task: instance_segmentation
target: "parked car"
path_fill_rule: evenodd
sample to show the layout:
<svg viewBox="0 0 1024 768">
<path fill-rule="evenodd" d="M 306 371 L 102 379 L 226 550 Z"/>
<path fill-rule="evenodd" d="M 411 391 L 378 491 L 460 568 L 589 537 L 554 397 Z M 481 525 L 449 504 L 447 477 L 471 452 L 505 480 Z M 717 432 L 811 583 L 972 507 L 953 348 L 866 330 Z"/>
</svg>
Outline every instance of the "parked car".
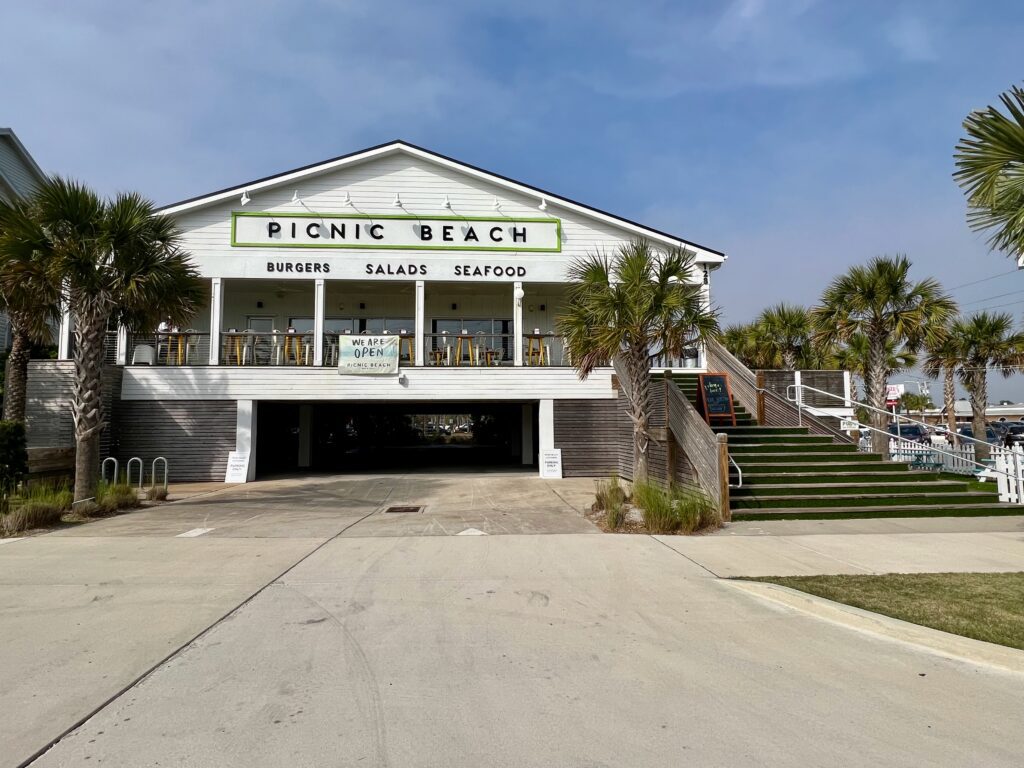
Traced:
<svg viewBox="0 0 1024 768">
<path fill-rule="evenodd" d="M 924 443 L 930 442 L 929 437 L 925 429 L 921 426 L 917 424 L 907 424 L 901 423 L 899 426 L 899 437 L 915 442 Z M 893 422 L 888 425 L 889 435 L 897 436 L 897 424 Z"/>
<path fill-rule="evenodd" d="M 1024 424 L 1010 424 L 1002 434 L 1002 442 L 1007 447 L 1011 447 L 1015 445 L 1024 445 Z"/>
<path fill-rule="evenodd" d="M 1000 439 L 992 428 L 988 427 L 987 426 L 985 440 L 989 443 L 995 445 L 999 445 Z M 970 438 L 974 438 L 973 430 L 971 426 L 966 426 L 959 429 L 958 431 L 960 435 Z"/>
</svg>

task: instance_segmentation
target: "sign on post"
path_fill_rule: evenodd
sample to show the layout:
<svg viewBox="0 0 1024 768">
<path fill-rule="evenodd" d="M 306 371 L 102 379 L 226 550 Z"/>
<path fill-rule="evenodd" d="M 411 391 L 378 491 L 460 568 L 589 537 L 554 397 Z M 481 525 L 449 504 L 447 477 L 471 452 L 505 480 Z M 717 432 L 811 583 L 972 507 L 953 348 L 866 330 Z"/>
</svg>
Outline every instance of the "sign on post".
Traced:
<svg viewBox="0 0 1024 768">
<path fill-rule="evenodd" d="M 367 375 L 378 375 L 397 374 L 399 366 L 399 347 L 400 337 L 391 335 L 375 336 L 359 335 L 355 336 L 341 335 L 339 339 L 339 356 L 338 369 L 340 374 Z"/>
<path fill-rule="evenodd" d="M 562 479 L 562 453 L 561 449 L 545 449 L 540 451 L 540 474 L 541 478 L 554 479 Z"/>
<path fill-rule="evenodd" d="M 721 424 L 728 423 L 735 427 L 736 423 L 735 411 L 727 374 L 723 373 L 700 374 L 698 378 L 699 382 L 699 395 L 701 410 L 707 423 L 712 426 L 715 421 Z"/>
<path fill-rule="evenodd" d="M 229 451 L 224 483 L 243 483 L 247 482 L 248 470 L 250 456 L 250 452 Z"/>
<path fill-rule="evenodd" d="M 860 431 L 860 422 L 856 419 L 848 419 L 844 418 L 840 420 L 840 429 L 843 431 Z"/>
</svg>

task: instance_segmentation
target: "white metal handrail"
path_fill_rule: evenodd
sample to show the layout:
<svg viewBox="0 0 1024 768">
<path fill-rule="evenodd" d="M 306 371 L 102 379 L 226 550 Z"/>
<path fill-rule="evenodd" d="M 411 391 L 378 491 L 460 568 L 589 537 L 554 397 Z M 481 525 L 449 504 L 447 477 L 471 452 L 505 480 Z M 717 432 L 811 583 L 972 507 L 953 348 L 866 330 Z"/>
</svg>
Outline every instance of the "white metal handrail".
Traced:
<svg viewBox="0 0 1024 768">
<path fill-rule="evenodd" d="M 732 457 L 733 456 L 729 455 L 729 462 L 736 468 L 738 475 L 738 481 L 736 485 L 730 485 L 731 488 L 742 488 L 743 484 L 743 475 L 742 470 Z"/>
<path fill-rule="evenodd" d="M 838 400 L 842 400 L 847 407 L 861 407 L 871 411 L 895 418 L 898 432 L 901 422 L 907 422 L 930 428 L 932 425 L 881 409 L 847 398 L 802 384 L 789 384 L 787 388 L 786 399 L 796 404 L 799 410 L 805 407 L 800 392 L 804 389 L 828 396 Z M 958 434 L 957 439 L 988 445 L 987 441 Z M 796 397 L 790 397 L 790 389 L 796 390 Z"/>
</svg>

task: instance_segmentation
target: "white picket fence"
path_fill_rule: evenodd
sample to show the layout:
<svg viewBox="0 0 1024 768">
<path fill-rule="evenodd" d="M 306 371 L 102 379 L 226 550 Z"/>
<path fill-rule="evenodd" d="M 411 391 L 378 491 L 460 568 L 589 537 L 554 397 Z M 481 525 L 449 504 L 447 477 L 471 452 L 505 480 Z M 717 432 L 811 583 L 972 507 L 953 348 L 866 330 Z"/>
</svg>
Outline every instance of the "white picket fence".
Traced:
<svg viewBox="0 0 1024 768">
<path fill-rule="evenodd" d="M 908 462 L 914 468 L 976 476 L 980 479 L 992 480 L 996 482 L 1001 502 L 1024 504 L 1024 446 L 1016 445 L 1011 448 L 991 446 L 987 471 L 975 463 L 974 445 L 950 446 L 915 445 L 901 441 L 891 440 L 889 446 L 891 460 Z"/>
</svg>

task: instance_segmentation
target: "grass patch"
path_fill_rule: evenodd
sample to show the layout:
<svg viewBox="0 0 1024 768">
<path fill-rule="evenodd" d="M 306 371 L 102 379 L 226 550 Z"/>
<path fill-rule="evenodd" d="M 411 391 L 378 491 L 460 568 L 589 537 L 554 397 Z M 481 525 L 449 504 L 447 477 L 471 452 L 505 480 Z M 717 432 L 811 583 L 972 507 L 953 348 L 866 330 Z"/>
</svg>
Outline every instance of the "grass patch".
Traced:
<svg viewBox="0 0 1024 768">
<path fill-rule="evenodd" d="M 605 524 L 610 531 L 618 530 L 625 521 L 625 503 L 628 497 L 615 475 L 606 480 L 597 482 L 595 503 L 591 509 L 603 512 Z"/>
<path fill-rule="evenodd" d="M 770 520 L 822 520 L 845 519 L 964 517 L 995 516 L 1017 516 L 1024 515 L 1024 506 L 1000 507 L 991 507 L 979 504 L 976 508 L 966 507 L 957 509 L 940 507 L 917 509 L 909 509 L 894 507 L 892 509 L 859 511 L 856 507 L 844 509 L 834 512 L 798 512 L 772 513 L 767 511 L 759 512 L 749 512 L 744 509 L 733 509 L 733 520 L 765 521 Z"/>
<path fill-rule="evenodd" d="M 163 486 L 150 486 L 146 491 L 146 498 L 150 501 L 165 501 L 168 496 L 168 489 Z"/>
<path fill-rule="evenodd" d="M 1024 650 L 1024 573 L 938 573 L 928 574 L 847 575 L 760 578 L 754 580 L 775 583 L 884 615 L 971 638 Z"/>
<path fill-rule="evenodd" d="M 641 510 L 645 528 L 651 533 L 660 534 L 672 533 L 679 529 L 681 522 L 673 505 L 671 496 L 666 490 L 650 482 L 633 482 L 633 501 Z"/>
<path fill-rule="evenodd" d="M 698 488 L 687 486 L 677 486 L 670 491 L 649 482 L 633 484 L 633 503 L 641 509 L 645 528 L 651 533 L 664 534 L 680 532 L 686 534 L 710 528 L 717 528 L 722 524 L 718 510 L 705 493 Z"/>
</svg>

